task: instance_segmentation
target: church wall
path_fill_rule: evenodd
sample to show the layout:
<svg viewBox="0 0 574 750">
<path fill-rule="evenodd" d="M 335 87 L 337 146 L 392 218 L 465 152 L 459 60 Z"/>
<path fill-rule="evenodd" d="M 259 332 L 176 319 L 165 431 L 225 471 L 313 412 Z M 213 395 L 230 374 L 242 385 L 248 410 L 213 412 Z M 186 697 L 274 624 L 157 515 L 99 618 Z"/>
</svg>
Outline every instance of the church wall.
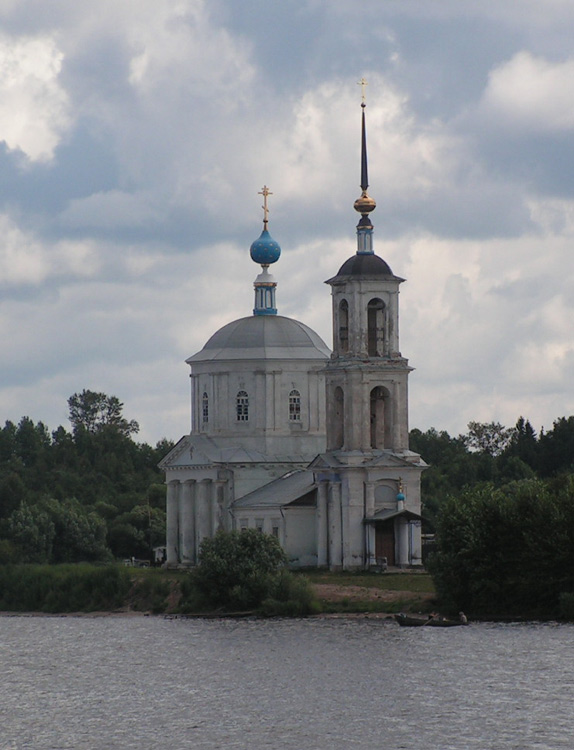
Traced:
<svg viewBox="0 0 574 750">
<path fill-rule="evenodd" d="M 317 565 L 316 526 L 316 509 L 312 507 L 302 507 L 288 507 L 284 509 L 285 523 L 285 529 L 284 548 L 289 560 L 289 564 L 293 567 L 313 567 Z"/>
<path fill-rule="evenodd" d="M 324 361 L 269 361 L 249 361 L 194 363 L 191 376 L 192 388 L 192 432 L 216 436 L 226 435 L 255 436 L 306 434 L 323 436 L 325 431 Z M 289 393 L 294 390 L 299 391 L 301 398 L 301 418 L 295 422 L 289 419 Z M 249 420 L 239 421 L 237 417 L 236 397 L 239 391 L 245 391 L 249 398 Z M 205 391 L 209 397 L 209 421 L 203 422 L 202 396 Z"/>
<path fill-rule="evenodd" d="M 365 538 L 365 528 L 363 521 L 365 514 L 365 493 L 364 474 L 361 470 L 357 471 L 350 470 L 342 474 L 341 500 L 342 508 L 343 554 L 343 569 L 362 567 L 366 561 Z"/>
<path fill-rule="evenodd" d="M 272 507 L 255 507 L 241 508 L 234 509 L 232 516 L 232 530 L 239 531 L 243 529 L 256 529 L 264 533 L 274 536 L 278 539 L 282 546 L 284 546 L 285 528 L 284 520 L 279 509 Z"/>
</svg>

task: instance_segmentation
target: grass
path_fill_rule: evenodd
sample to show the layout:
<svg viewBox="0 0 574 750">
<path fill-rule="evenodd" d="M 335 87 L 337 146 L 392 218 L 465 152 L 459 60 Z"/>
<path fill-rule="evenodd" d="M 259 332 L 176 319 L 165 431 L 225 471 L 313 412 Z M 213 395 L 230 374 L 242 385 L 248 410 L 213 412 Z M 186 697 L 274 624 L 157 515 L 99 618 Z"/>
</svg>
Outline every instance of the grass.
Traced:
<svg viewBox="0 0 574 750">
<path fill-rule="evenodd" d="M 313 584 L 330 584 L 342 586 L 357 586 L 365 588 L 374 588 L 387 591 L 405 591 L 417 593 L 435 593 L 434 587 L 431 576 L 427 573 L 416 571 L 407 571 L 399 573 L 376 573 L 363 571 L 354 573 L 344 572 L 334 572 L 311 570 L 306 570 L 305 574 Z"/>
<path fill-rule="evenodd" d="M 407 612 L 431 612 L 435 605 L 434 598 L 435 590 L 430 576 L 424 572 L 413 571 L 378 573 L 361 571 L 357 572 L 333 572 L 312 570 L 305 573 L 313 585 L 326 584 L 334 588 L 322 597 L 319 593 L 319 600 L 322 612 L 327 613 L 384 613 L 391 614 L 402 611 Z"/>
</svg>

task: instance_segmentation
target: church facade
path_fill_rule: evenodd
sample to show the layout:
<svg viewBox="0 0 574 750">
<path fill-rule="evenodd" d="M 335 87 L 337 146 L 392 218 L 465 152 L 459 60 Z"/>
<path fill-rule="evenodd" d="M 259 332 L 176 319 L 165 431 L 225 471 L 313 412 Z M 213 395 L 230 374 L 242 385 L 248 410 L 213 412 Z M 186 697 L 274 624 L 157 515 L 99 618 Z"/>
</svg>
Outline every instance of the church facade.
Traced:
<svg viewBox="0 0 574 750">
<path fill-rule="evenodd" d="M 293 567 L 327 567 L 331 569 L 356 569 L 387 565 L 421 565 L 420 476 L 426 465 L 408 446 L 408 362 L 399 351 L 399 285 L 403 282 L 373 250 L 373 227 L 369 216 L 377 204 L 368 194 L 364 101 L 362 115 L 361 195 L 354 207 L 361 215 L 357 229 L 357 251 L 328 282 L 332 291 L 333 351 L 305 324 L 276 314 L 276 283 L 268 268 L 279 259 L 281 249 L 268 232 L 268 189 L 264 186 L 264 222 L 262 234 L 251 246 L 251 258 L 263 268 L 255 281 L 254 314 L 229 323 L 211 337 L 201 351 L 190 357 L 192 392 L 192 429 L 161 462 L 167 482 L 167 564 L 188 566 L 196 563 L 201 540 L 223 530 L 255 528 L 278 537 Z"/>
</svg>

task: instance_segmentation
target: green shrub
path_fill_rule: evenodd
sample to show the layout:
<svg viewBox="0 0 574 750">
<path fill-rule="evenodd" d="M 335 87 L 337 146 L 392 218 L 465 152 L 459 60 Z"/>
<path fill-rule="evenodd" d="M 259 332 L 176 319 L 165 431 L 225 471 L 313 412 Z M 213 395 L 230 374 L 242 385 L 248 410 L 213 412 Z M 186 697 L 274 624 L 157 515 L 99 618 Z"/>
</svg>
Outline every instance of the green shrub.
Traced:
<svg viewBox="0 0 574 750">
<path fill-rule="evenodd" d="M 570 592 L 564 592 L 560 594 L 560 614 L 562 618 L 570 621 L 574 621 L 574 593 Z"/>
<path fill-rule="evenodd" d="M 556 617 L 561 609 L 560 593 L 574 590 L 574 483 L 571 478 L 559 482 L 555 479 L 552 484 L 538 480 L 524 480 L 499 488 L 488 485 L 474 487 L 444 501 L 437 522 L 437 545 L 428 565 L 443 610 L 463 611 L 485 616 Z"/>
<path fill-rule="evenodd" d="M 315 596 L 309 580 L 305 576 L 295 575 L 286 570 L 281 570 L 271 588 L 270 596 L 263 601 L 261 607 L 261 613 L 267 616 L 303 616 L 319 613 L 321 608 Z"/>
<path fill-rule="evenodd" d="M 219 532 L 215 537 L 206 539 L 201 544 L 199 555 L 199 564 L 191 573 L 194 584 L 205 601 L 212 606 L 239 609 L 247 609 L 256 608 L 270 594 L 276 574 L 286 565 L 286 557 L 276 538 L 253 529 L 248 529 L 243 531 Z"/>
<path fill-rule="evenodd" d="M 112 610 L 122 606 L 130 586 L 129 576 L 126 570 L 118 566 L 106 566 L 98 567 L 85 564 L 67 565 L 20 565 L 0 567 L 0 611 L 37 611 L 53 613 L 81 611 Z"/>
<path fill-rule="evenodd" d="M 146 611 L 151 610 L 155 615 L 164 612 L 167 608 L 171 587 L 170 581 L 162 575 L 163 571 L 151 570 L 148 569 L 133 582 L 132 590 L 130 593 L 130 601 L 133 609 L 139 611 Z"/>
<path fill-rule="evenodd" d="M 286 556 L 276 538 L 253 529 L 240 531 L 220 532 L 213 538 L 204 540 L 200 548 L 199 563 L 182 584 L 180 608 L 182 612 L 198 612 L 216 609 L 231 611 L 260 611 L 265 614 L 304 615 L 318 610 L 309 581 L 301 576 L 295 576 L 286 570 Z"/>
</svg>

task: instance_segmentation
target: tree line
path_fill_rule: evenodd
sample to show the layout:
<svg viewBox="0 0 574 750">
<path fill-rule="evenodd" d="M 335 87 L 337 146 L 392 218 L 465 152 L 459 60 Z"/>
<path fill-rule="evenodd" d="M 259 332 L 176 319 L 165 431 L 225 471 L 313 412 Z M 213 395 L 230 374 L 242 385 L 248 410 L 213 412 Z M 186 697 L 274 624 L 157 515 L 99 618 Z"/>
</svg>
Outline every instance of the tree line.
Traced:
<svg viewBox="0 0 574 750">
<path fill-rule="evenodd" d="M 537 435 L 529 421 L 521 417 L 513 428 L 506 428 L 498 423 L 469 423 L 467 434 L 452 438 L 446 433 L 413 431 L 411 447 L 421 453 L 431 467 L 423 473 L 422 488 L 426 530 L 436 532 L 436 548 L 427 561 L 441 605 L 452 611 L 462 610 L 483 617 L 574 617 L 574 416 L 558 418 L 550 431 Z"/>
<path fill-rule="evenodd" d="M 574 416 L 557 418 L 548 432 L 541 430 L 538 436 L 527 418 L 520 417 L 513 428 L 507 428 L 497 422 L 485 423 L 470 421 L 467 433 L 452 437 L 445 431 L 429 430 L 425 432 L 415 429 L 410 432 L 410 448 L 422 456 L 429 466 L 422 476 L 421 486 L 423 505 L 423 516 L 432 532 L 442 504 L 449 497 L 459 495 L 464 488 L 487 483 L 499 488 L 517 481 L 538 479 L 547 480 L 555 477 L 574 473 Z"/>
<path fill-rule="evenodd" d="M 51 432 L 45 424 L 24 417 L 16 424 L 8 420 L 0 430 L 0 563 L 19 562 L 50 563 L 87 561 L 99 562 L 128 557 L 151 559 L 153 547 L 165 544 L 165 486 L 157 464 L 174 444 L 162 439 L 155 447 L 133 440 L 140 428 L 136 421 L 126 419 L 123 414 L 123 403 L 116 397 L 84 389 L 68 398 L 70 431 L 61 426 Z"/>
</svg>

